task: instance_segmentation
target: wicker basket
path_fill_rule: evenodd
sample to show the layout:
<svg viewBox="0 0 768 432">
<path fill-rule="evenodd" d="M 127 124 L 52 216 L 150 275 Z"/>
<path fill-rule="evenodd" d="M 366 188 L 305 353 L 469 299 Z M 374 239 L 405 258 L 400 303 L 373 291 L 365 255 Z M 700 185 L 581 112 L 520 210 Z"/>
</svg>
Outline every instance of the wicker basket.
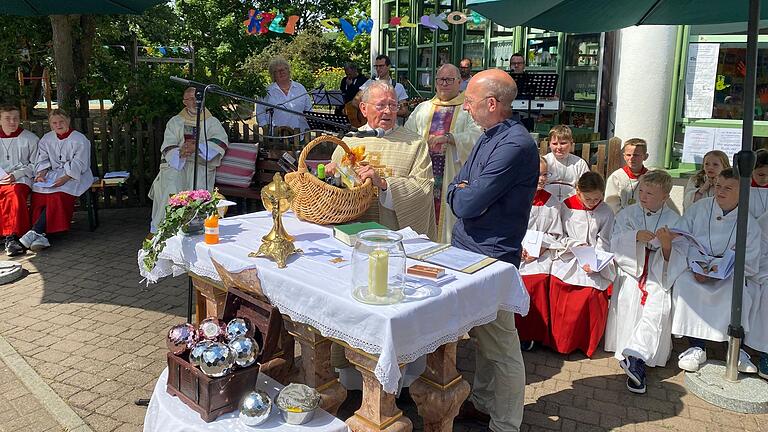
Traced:
<svg viewBox="0 0 768 432">
<path fill-rule="evenodd" d="M 363 184 L 352 188 L 341 188 L 330 185 L 320 180 L 309 172 L 306 165 L 306 157 L 313 148 L 323 142 L 328 141 L 343 148 L 349 154 L 350 148 L 341 140 L 332 136 L 320 136 L 307 144 L 301 152 L 298 162 L 298 171 L 286 174 L 285 179 L 296 194 L 291 207 L 299 219 L 323 225 L 348 222 L 361 216 L 370 206 L 375 196 L 375 191 L 370 179 L 366 179 Z"/>
</svg>

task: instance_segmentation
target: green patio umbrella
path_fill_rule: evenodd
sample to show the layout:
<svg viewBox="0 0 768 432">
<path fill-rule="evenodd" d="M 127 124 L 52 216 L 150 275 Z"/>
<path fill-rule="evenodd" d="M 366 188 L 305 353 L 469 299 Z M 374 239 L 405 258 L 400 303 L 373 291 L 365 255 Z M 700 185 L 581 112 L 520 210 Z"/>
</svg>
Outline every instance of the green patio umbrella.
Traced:
<svg viewBox="0 0 768 432">
<path fill-rule="evenodd" d="M 467 0 L 467 7 L 487 17 L 492 17 L 494 22 L 510 27 L 521 25 L 558 31 L 580 33 L 610 31 L 636 25 L 690 25 L 747 22 L 747 55 L 743 105 L 745 116 L 743 120 L 742 150 L 734 156 L 734 166 L 740 177 L 739 211 L 737 222 L 736 252 L 730 324 L 728 329 L 729 345 L 726 379 L 730 381 L 738 380 L 737 364 L 740 345 L 744 332 L 741 325 L 744 278 L 745 251 L 751 178 L 756 156 L 752 150 L 754 117 L 745 114 L 754 112 L 757 64 L 757 44 L 760 19 L 768 19 L 768 0 Z"/>
<path fill-rule="evenodd" d="M 113 14 L 140 14 L 148 8 L 164 2 L 164 0 L 44 0 L 40 1 L 32 0 L 1 0 L 0 5 L 0 15 L 11 15 L 34 16 L 80 14 L 98 15 Z"/>
<path fill-rule="evenodd" d="M 609 31 L 637 25 L 687 25 L 747 22 L 749 0 L 467 0 L 467 7 L 507 27 L 521 25 L 565 32 L 581 33 Z M 759 0 L 762 6 L 761 19 L 768 19 L 768 0 Z"/>
</svg>

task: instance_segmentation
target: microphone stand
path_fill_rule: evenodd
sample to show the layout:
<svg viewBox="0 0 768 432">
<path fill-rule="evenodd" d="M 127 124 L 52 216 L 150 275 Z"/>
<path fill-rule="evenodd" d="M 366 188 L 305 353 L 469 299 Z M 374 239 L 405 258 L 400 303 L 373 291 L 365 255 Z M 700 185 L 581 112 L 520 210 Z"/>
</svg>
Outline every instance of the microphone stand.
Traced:
<svg viewBox="0 0 768 432">
<path fill-rule="evenodd" d="M 324 124 L 335 127 L 346 132 L 356 132 L 359 130 L 347 124 L 344 124 L 313 115 L 297 111 L 277 105 L 234 93 L 221 89 L 218 85 L 210 84 L 205 84 L 172 76 L 170 79 L 175 82 L 189 87 L 202 88 L 204 91 L 204 97 L 207 92 L 248 102 L 289 113 L 311 119 Z"/>
</svg>

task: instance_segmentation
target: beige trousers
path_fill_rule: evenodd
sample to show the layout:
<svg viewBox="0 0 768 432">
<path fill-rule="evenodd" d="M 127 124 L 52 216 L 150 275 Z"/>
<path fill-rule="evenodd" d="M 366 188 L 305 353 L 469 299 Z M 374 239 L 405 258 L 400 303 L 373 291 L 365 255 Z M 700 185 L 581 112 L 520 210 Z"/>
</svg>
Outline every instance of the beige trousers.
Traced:
<svg viewBox="0 0 768 432">
<path fill-rule="evenodd" d="M 487 324 L 473 328 L 469 333 L 477 345 L 476 352 L 476 367 L 470 400 L 478 410 L 488 413 L 491 418 L 489 429 L 495 432 L 515 432 L 519 431 L 523 416 L 525 384 L 525 369 L 514 318 L 514 313 L 506 311 L 499 311 L 496 320 Z"/>
</svg>

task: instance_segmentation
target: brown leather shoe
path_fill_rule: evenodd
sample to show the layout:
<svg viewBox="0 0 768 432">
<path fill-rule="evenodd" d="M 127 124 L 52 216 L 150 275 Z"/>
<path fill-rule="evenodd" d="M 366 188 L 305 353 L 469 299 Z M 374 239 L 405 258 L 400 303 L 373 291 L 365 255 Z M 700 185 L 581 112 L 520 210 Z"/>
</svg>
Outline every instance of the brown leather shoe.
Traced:
<svg viewBox="0 0 768 432">
<path fill-rule="evenodd" d="M 461 420 L 469 419 L 474 420 L 485 423 L 490 423 L 490 416 L 476 408 L 473 403 L 466 399 L 462 405 L 456 419 Z"/>
</svg>

